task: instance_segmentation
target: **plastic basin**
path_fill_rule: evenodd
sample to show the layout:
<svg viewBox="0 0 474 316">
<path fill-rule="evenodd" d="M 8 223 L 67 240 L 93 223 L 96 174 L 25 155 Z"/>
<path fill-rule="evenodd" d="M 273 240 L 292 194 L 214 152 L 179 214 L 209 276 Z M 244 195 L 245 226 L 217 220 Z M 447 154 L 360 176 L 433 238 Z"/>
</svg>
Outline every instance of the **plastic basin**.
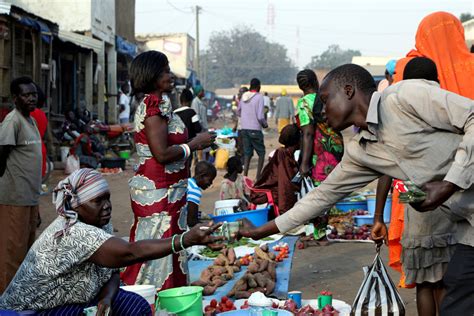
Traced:
<svg viewBox="0 0 474 316">
<path fill-rule="evenodd" d="M 372 215 L 355 215 L 353 216 L 356 226 L 369 225 L 373 225 L 374 221 L 374 216 Z"/>
<path fill-rule="evenodd" d="M 391 196 L 388 196 L 384 208 L 384 215 L 383 219 L 385 223 L 389 223 L 391 219 L 391 214 L 392 200 Z M 373 195 L 369 195 L 371 196 L 367 196 L 367 209 L 370 215 L 374 217 L 375 211 L 376 197 Z"/>
<path fill-rule="evenodd" d="M 161 310 L 166 310 L 167 312 L 175 314 L 179 316 L 193 316 L 202 315 L 202 295 L 203 287 L 195 286 L 189 286 L 183 287 L 174 288 L 162 291 L 158 293 L 158 305 Z"/>
<path fill-rule="evenodd" d="M 239 199 L 230 199 L 226 200 L 220 200 L 215 202 L 215 207 L 214 214 L 218 216 L 221 215 L 230 214 L 234 213 L 234 211 L 233 207 L 239 205 L 240 201 Z"/>
<path fill-rule="evenodd" d="M 210 216 L 214 222 L 234 222 L 244 218 L 246 218 L 250 221 L 256 226 L 261 226 L 268 222 L 268 214 L 269 208 L 260 209 L 230 214 L 215 216 Z"/>
<path fill-rule="evenodd" d="M 130 150 L 121 150 L 123 151 L 119 151 L 118 156 L 119 154 L 119 157 L 127 160 L 129 159 L 131 154 Z"/>
<path fill-rule="evenodd" d="M 342 202 L 336 203 L 335 207 L 339 210 L 343 212 L 348 212 L 354 210 L 368 210 L 367 203 L 367 201 L 352 201 L 354 202 L 348 201 L 344 201 Z"/>
</svg>

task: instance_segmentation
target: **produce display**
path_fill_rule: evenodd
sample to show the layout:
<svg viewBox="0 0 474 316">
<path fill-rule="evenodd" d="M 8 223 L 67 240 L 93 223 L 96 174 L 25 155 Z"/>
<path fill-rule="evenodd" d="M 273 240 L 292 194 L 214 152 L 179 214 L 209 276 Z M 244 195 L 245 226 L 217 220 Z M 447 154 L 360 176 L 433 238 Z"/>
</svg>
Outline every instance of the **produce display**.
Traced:
<svg viewBox="0 0 474 316">
<path fill-rule="evenodd" d="M 370 232 L 370 228 L 367 224 L 359 227 L 349 227 L 345 228 L 342 232 L 335 228 L 331 228 L 331 233 L 327 236 L 329 240 L 330 239 L 354 240 L 371 240 Z"/>
<path fill-rule="evenodd" d="M 205 305 L 204 311 L 205 311 L 204 315 L 207 316 L 212 316 L 218 313 L 225 312 L 233 310 L 236 310 L 236 308 L 231 300 L 225 296 L 223 296 L 219 302 L 215 299 L 211 300 L 210 304 L 206 306 Z"/>
<path fill-rule="evenodd" d="M 238 280 L 227 296 L 237 299 L 249 298 L 252 293 L 259 292 L 265 293 L 267 296 L 271 294 L 275 288 L 277 275 L 276 275 L 277 255 L 271 251 L 269 249 L 268 245 L 263 245 L 260 247 L 255 247 L 253 258 L 252 260 L 248 259 L 249 264 L 246 272 L 242 278 Z"/>
<path fill-rule="evenodd" d="M 203 295 L 210 295 L 214 294 L 217 288 L 225 284 L 230 280 L 234 278 L 234 273 L 240 271 L 241 267 L 239 262 L 236 257 L 235 252 L 233 248 L 226 248 L 221 250 L 219 254 L 211 266 L 202 271 L 199 280 L 195 281 L 190 285 L 197 286 L 201 286 L 204 288 Z"/>
<path fill-rule="evenodd" d="M 255 247 L 259 245 L 257 244 L 252 242 L 252 240 L 244 237 L 239 240 L 235 240 L 226 244 L 220 244 L 222 248 L 235 248 L 241 246 Z M 217 245 L 212 245 L 214 246 L 203 248 L 199 253 L 203 256 L 211 258 L 215 258 L 222 252 L 219 250 L 215 250 L 216 247 L 217 249 Z"/>
</svg>

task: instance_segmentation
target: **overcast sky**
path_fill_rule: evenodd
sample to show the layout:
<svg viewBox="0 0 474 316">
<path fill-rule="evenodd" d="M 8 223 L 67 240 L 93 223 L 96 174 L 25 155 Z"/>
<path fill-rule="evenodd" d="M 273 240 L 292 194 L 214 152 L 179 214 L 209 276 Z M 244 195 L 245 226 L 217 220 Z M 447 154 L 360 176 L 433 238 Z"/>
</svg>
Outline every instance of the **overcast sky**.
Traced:
<svg viewBox="0 0 474 316">
<path fill-rule="evenodd" d="M 195 15 L 190 8 L 196 5 L 203 7 L 200 17 L 200 46 L 202 50 L 207 47 L 209 39 L 213 32 L 227 30 L 240 25 L 250 26 L 273 42 L 277 42 L 287 47 L 290 58 L 301 68 L 309 63 L 311 56 L 321 54 L 330 44 L 338 44 L 345 49 L 358 49 L 365 56 L 402 56 L 412 48 L 417 27 L 422 18 L 428 14 L 437 11 L 447 11 L 457 16 L 465 12 L 474 13 L 474 0 L 386 0 L 268 0 L 240 0 L 236 1 L 224 0 L 136 0 L 136 33 L 155 33 L 186 32 L 195 38 Z M 273 27 L 268 18 L 273 6 Z"/>
</svg>

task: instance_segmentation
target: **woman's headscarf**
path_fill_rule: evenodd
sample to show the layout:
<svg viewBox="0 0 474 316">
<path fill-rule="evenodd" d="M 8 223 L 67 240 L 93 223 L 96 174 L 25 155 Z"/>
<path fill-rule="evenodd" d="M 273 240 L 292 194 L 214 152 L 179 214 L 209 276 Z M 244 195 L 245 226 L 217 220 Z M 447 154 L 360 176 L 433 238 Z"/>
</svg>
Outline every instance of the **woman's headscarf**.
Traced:
<svg viewBox="0 0 474 316">
<path fill-rule="evenodd" d="M 87 202 L 109 191 L 109 187 L 107 182 L 101 174 L 101 173 L 93 169 L 85 168 L 74 172 L 66 178 L 59 182 L 53 192 L 53 202 L 56 206 L 56 210 L 58 214 L 66 219 L 66 224 L 64 228 L 55 234 L 55 237 L 59 237 L 67 233 L 70 227 L 74 225 L 77 221 L 78 214 L 74 209 Z"/>
<path fill-rule="evenodd" d="M 409 52 L 406 57 L 427 57 L 434 61 L 437 67 L 441 87 L 447 90 L 469 98 L 474 99 L 474 55 L 469 52 L 465 42 L 464 29 L 459 19 L 447 12 L 436 12 L 425 17 L 421 22 L 418 28 L 416 36 L 416 49 Z M 403 78 L 403 69 L 404 65 L 400 64 L 400 68 L 397 61 L 397 78 Z M 405 65 L 408 61 L 410 60 L 406 60 Z"/>
</svg>

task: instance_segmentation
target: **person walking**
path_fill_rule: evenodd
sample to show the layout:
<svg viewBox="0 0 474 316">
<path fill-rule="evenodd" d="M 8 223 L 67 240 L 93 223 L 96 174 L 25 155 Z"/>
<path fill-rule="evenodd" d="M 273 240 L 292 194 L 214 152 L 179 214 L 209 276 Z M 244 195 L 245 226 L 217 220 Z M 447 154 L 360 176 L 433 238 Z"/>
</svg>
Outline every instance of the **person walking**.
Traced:
<svg viewBox="0 0 474 316">
<path fill-rule="evenodd" d="M 134 215 L 134 221 L 130 234 L 130 242 L 148 239 L 164 239 L 183 232 L 186 228 L 182 223 L 186 223 L 186 214 L 185 210 L 186 200 L 187 180 L 189 173 L 187 161 L 192 151 L 209 147 L 215 141 L 215 134 L 205 132 L 188 141 L 188 132 L 182 120 L 172 110 L 171 102 L 167 95 L 173 88 L 168 59 L 163 53 L 156 51 L 147 51 L 137 56 L 131 63 L 130 72 L 131 83 L 134 93 L 143 93 L 144 97 L 141 101 L 135 115 L 135 139 L 139 161 L 139 165 L 135 175 L 129 181 L 132 208 Z M 181 251 L 158 260 L 152 260 L 128 266 L 122 274 L 123 282 L 130 285 L 137 284 L 153 284 L 159 290 L 187 285 L 187 263 L 186 252 Z"/>
<path fill-rule="evenodd" d="M 15 107 L 0 125 L 0 221 L 1 225 L 0 236 L 0 295 L 4 291 L 14 276 L 34 241 L 38 218 L 39 200 L 42 176 L 42 150 L 41 139 L 36 122 L 29 114 L 35 110 L 37 103 L 37 89 L 31 78 L 25 77 L 18 77 L 11 82 L 10 89 Z"/>
<path fill-rule="evenodd" d="M 258 156 L 257 174 L 256 179 L 260 178 L 261 171 L 265 160 L 265 151 L 264 136 L 262 130 L 268 126 L 264 113 L 264 101 L 263 96 L 259 93 L 261 85 L 259 79 L 253 78 L 250 83 L 250 89 L 242 95 L 242 98 L 238 106 L 238 114 L 241 119 L 241 132 L 243 144 L 244 156 L 244 175 L 247 176 L 248 174 L 250 163 L 254 150 L 257 152 Z"/>
<path fill-rule="evenodd" d="M 119 122 L 120 124 L 124 124 L 129 123 L 130 119 L 130 106 L 131 98 L 129 95 L 130 91 L 130 87 L 128 83 L 124 83 L 121 87 L 121 94 L 119 100 L 119 107 L 120 111 L 119 118 Z"/>
<path fill-rule="evenodd" d="M 274 115 L 275 119 L 275 123 L 277 124 L 278 128 L 278 133 L 280 134 L 283 128 L 291 123 L 295 123 L 295 112 L 293 100 L 287 94 L 286 88 L 281 90 L 281 96 L 276 99 L 276 107 Z"/>
<path fill-rule="evenodd" d="M 209 127 L 208 125 L 207 112 L 207 108 L 205 104 L 204 104 L 202 100 L 204 97 L 205 93 L 203 87 L 200 85 L 196 85 L 193 90 L 194 90 L 194 94 L 195 96 L 191 104 L 191 109 L 192 109 L 198 114 L 199 120 L 200 123 L 203 131 L 207 131 Z"/>
</svg>

